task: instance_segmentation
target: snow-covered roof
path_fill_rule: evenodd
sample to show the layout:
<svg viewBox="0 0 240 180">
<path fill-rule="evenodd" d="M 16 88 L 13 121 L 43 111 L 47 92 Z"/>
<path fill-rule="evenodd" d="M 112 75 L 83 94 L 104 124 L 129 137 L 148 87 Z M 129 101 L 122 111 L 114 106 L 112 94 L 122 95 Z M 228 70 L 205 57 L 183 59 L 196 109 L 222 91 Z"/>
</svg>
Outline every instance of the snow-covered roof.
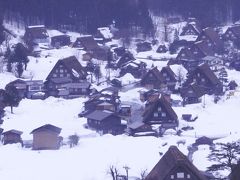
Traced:
<svg viewBox="0 0 240 180">
<path fill-rule="evenodd" d="M 110 39 L 114 36 L 113 35 L 110 30 L 109 27 L 101 27 L 97 29 L 99 30 L 99 31 L 105 39 Z"/>
</svg>

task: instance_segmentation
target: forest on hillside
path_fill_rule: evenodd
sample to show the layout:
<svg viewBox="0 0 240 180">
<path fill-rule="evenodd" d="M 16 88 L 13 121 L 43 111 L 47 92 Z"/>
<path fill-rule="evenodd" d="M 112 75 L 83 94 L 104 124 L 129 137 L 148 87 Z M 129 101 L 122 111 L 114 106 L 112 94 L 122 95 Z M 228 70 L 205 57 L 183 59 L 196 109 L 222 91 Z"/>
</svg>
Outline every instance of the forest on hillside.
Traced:
<svg viewBox="0 0 240 180">
<path fill-rule="evenodd" d="M 239 20 L 240 16 L 240 10 L 239 12 L 240 0 L 157 0 L 79 0 L 10 0 L 0 0 L 0 4 L 2 8 L 0 16 L 4 16 L 5 19 L 9 21 L 13 21 L 23 25 L 45 24 L 47 27 L 51 28 L 71 30 L 86 33 L 94 33 L 97 27 L 106 26 L 114 22 L 115 22 L 117 27 L 121 29 L 135 27 L 141 28 L 144 33 L 152 32 L 153 28 L 152 15 L 162 17 L 166 17 L 177 16 L 183 18 L 183 19 L 190 16 L 198 18 L 203 26 L 212 26 L 228 22 L 233 22 Z"/>
</svg>

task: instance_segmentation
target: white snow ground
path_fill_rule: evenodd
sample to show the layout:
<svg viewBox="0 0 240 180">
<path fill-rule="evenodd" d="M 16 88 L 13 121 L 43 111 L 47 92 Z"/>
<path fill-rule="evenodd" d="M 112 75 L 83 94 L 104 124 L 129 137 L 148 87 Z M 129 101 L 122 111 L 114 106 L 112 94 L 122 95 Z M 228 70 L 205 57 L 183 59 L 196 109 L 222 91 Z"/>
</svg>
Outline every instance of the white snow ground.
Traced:
<svg viewBox="0 0 240 180">
<path fill-rule="evenodd" d="M 181 137 L 174 134 L 175 132 L 168 132 L 163 138 L 147 137 L 129 137 L 125 135 L 114 136 L 110 135 L 99 136 L 96 132 L 84 128 L 87 119 L 77 117 L 83 106 L 84 98 L 80 98 L 69 100 L 60 99 L 51 97 L 45 100 L 22 100 L 18 108 L 14 108 L 14 114 L 10 114 L 10 107 L 5 108 L 6 114 L 2 127 L 5 131 L 11 129 L 15 129 L 23 131 L 22 140 L 31 140 L 32 136 L 30 133 L 33 129 L 45 124 L 52 124 L 62 128 L 61 134 L 66 142 L 68 136 L 77 133 L 80 137 L 79 145 L 71 149 L 66 145 L 55 151 L 33 151 L 30 149 L 23 148 L 18 145 L 0 145 L 0 177 L 4 180 L 43 180 L 56 180 L 76 180 L 111 180 L 111 176 L 107 174 L 110 165 L 114 165 L 124 174 L 123 166 L 126 165 L 131 168 L 129 172 L 130 176 L 140 176 L 141 170 L 147 169 L 149 172 L 161 157 L 158 152 L 165 153 L 170 145 L 177 145 L 178 141 L 186 140 L 185 145 L 180 145 L 179 148 L 183 153 L 187 155 L 187 147 L 195 142 L 196 138 L 204 135 L 217 138 L 216 142 L 230 142 L 238 140 L 240 136 L 239 121 L 240 92 L 238 89 L 228 100 L 225 96 L 218 104 L 213 104 L 213 97 L 205 96 L 205 109 L 203 103 L 174 108 L 180 120 L 180 128 L 186 126 L 193 126 L 194 130 L 183 132 Z M 27 70 L 24 74 L 25 77 L 40 80 L 44 80 L 58 59 L 66 57 L 70 55 L 76 55 L 81 62 L 81 52 L 70 48 L 64 48 L 57 50 L 49 50 L 43 51 L 40 58 L 36 59 L 31 57 Z M 193 154 L 193 163 L 201 170 L 205 170 L 211 163 L 206 158 L 209 152 L 208 146 L 200 146 L 198 151 Z M 124 92 L 120 92 L 121 100 L 133 104 L 141 104 L 138 91 L 142 88 L 137 88 Z M 160 69 L 166 65 L 167 61 L 154 61 L 149 58 L 152 52 L 138 53 L 137 58 L 147 63 L 149 69 L 153 63 Z M 11 73 L 0 73 L 0 88 L 4 88 L 6 84 L 16 78 Z M 190 113 L 199 117 L 195 122 L 186 122 L 180 119 L 183 113 Z M 234 80 L 240 85 L 240 73 L 235 71 L 228 71 L 229 79 Z M 164 59 L 168 54 L 161 55 L 153 54 L 152 59 Z"/>
</svg>

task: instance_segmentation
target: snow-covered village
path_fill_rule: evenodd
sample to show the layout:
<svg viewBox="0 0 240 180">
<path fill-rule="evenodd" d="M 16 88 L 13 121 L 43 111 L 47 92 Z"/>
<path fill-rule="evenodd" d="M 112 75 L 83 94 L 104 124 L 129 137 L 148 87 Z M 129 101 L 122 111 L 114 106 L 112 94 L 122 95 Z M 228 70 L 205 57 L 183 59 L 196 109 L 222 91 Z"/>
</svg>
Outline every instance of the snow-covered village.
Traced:
<svg viewBox="0 0 240 180">
<path fill-rule="evenodd" d="M 196 1 L 195 5 L 189 0 L 180 3 L 175 0 L 148 1 L 112 0 L 101 1 L 97 0 L 42 1 L 12 0 L 6 2 L 0 0 L 0 161 L 0 179 L 5 180 L 150 180 L 213 180 L 217 179 L 240 180 L 240 61 L 240 14 L 237 10 L 240 6 L 240 2 L 233 0 Z M 206 15 L 199 13 L 204 11 Z"/>
</svg>

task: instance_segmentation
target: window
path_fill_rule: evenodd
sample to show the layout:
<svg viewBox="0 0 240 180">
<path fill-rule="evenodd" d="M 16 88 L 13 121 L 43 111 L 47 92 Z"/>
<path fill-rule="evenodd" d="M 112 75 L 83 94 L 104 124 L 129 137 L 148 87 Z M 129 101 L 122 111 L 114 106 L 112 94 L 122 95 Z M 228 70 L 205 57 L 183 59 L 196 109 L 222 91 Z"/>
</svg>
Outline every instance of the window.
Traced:
<svg viewBox="0 0 240 180">
<path fill-rule="evenodd" d="M 162 117 L 166 117 L 166 113 L 164 112 L 162 112 Z"/>
<path fill-rule="evenodd" d="M 65 71 L 62 69 L 60 69 L 60 73 L 63 73 Z"/>
<path fill-rule="evenodd" d="M 210 43 L 208 43 L 208 46 L 211 47 L 213 45 Z"/>
<path fill-rule="evenodd" d="M 32 85 L 34 86 L 29 86 L 29 90 L 32 91 L 40 91 L 41 90 L 41 86 L 36 86 Z"/>
<path fill-rule="evenodd" d="M 203 82 L 205 82 L 205 79 L 203 78 L 200 80 Z"/>
<path fill-rule="evenodd" d="M 86 92 L 87 91 L 86 88 L 82 88 L 82 92 Z"/>
<path fill-rule="evenodd" d="M 188 90 L 188 94 L 189 92 L 190 94 L 193 93 L 193 90 Z"/>
<path fill-rule="evenodd" d="M 185 54 L 183 53 L 180 55 L 183 57 L 185 57 Z"/>
<path fill-rule="evenodd" d="M 200 73 L 198 73 L 197 76 L 200 77 Z"/>
<path fill-rule="evenodd" d="M 165 79 L 168 81 L 170 81 L 170 78 L 168 77 Z"/>
<path fill-rule="evenodd" d="M 165 73 L 163 73 L 163 76 L 166 77 L 168 75 Z"/>
<path fill-rule="evenodd" d="M 187 174 L 187 179 L 190 179 L 191 175 L 190 177 L 190 174 Z"/>
<path fill-rule="evenodd" d="M 174 179 L 174 175 L 172 175 L 171 174 L 170 179 Z"/>
<path fill-rule="evenodd" d="M 158 117 L 158 113 L 156 111 L 154 114 L 154 117 Z"/>
<path fill-rule="evenodd" d="M 151 73 L 150 72 L 149 77 L 153 77 L 153 74 Z"/>
<path fill-rule="evenodd" d="M 60 74 L 60 77 L 64 77 L 64 75 L 62 74 Z"/>
<path fill-rule="evenodd" d="M 184 173 L 183 172 L 179 172 L 178 174 L 177 172 L 177 178 L 184 178 Z"/>
<path fill-rule="evenodd" d="M 57 77 L 57 73 L 56 75 L 54 72 L 53 77 Z"/>
<path fill-rule="evenodd" d="M 158 112 L 162 110 L 161 107 L 158 107 Z"/>
<path fill-rule="evenodd" d="M 68 77 L 70 77 L 70 74 L 68 73 L 65 75 Z"/>
</svg>

